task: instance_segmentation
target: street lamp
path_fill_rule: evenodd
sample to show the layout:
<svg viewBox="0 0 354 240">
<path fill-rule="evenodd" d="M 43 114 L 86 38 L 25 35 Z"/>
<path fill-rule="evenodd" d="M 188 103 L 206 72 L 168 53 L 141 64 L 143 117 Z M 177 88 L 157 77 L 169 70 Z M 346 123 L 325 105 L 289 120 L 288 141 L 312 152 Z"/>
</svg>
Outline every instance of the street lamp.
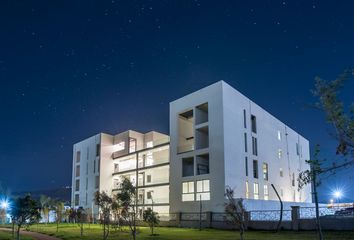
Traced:
<svg viewBox="0 0 354 240">
<path fill-rule="evenodd" d="M 4 199 L 6 200 L 2 200 L 0 203 L 0 208 L 5 210 L 5 211 L 9 208 L 9 204 L 8 200 Z"/>
</svg>

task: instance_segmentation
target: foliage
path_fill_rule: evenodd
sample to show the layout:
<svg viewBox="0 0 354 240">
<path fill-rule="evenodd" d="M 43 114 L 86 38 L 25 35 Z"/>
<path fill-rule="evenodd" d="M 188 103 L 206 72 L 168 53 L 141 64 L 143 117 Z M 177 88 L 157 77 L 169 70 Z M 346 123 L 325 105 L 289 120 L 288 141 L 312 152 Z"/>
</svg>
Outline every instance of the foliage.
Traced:
<svg viewBox="0 0 354 240">
<path fill-rule="evenodd" d="M 116 197 L 117 197 L 118 202 L 121 207 L 121 215 L 122 217 L 128 225 L 131 231 L 134 240 L 136 239 L 136 211 L 135 204 L 136 194 L 136 190 L 135 188 L 129 179 L 125 178 L 122 183 L 120 191 L 118 192 Z"/>
<path fill-rule="evenodd" d="M 225 209 L 225 213 L 229 216 L 228 221 L 229 221 L 238 228 L 239 228 L 240 234 L 240 239 L 243 240 L 244 238 L 244 234 L 246 226 L 246 211 L 243 204 L 243 199 L 235 199 L 234 195 L 234 191 L 231 187 L 227 186 L 226 189 L 224 196 L 225 195 L 227 202 L 226 202 L 224 207 Z"/>
<path fill-rule="evenodd" d="M 56 219 L 55 220 L 57 224 L 57 230 L 58 232 L 59 224 L 62 220 L 65 213 L 64 204 L 64 203 L 58 200 L 56 201 L 55 201 L 53 205 L 55 212 Z"/>
<path fill-rule="evenodd" d="M 151 235 L 154 235 L 154 227 L 158 225 L 160 221 L 159 218 L 158 213 L 153 211 L 153 210 L 149 208 L 146 210 L 144 210 L 143 215 L 143 219 L 149 226 L 151 231 Z"/>
<path fill-rule="evenodd" d="M 74 210 L 75 220 L 75 221 L 78 225 L 80 228 L 80 234 L 81 238 L 83 237 L 84 229 L 84 223 L 85 223 L 87 218 L 85 209 L 84 209 L 81 207 L 77 208 L 79 209 Z"/>
<path fill-rule="evenodd" d="M 41 195 L 40 198 L 39 203 L 40 201 L 41 212 L 42 210 L 43 215 L 46 219 L 46 222 L 49 223 L 49 213 L 52 207 L 52 203 L 53 203 L 52 199 L 48 196 L 44 195 Z"/>
<path fill-rule="evenodd" d="M 17 225 L 17 239 L 21 238 L 20 237 L 20 230 L 23 225 L 30 225 L 34 223 L 39 221 L 40 217 L 39 208 L 38 203 L 34 200 L 32 199 L 30 195 L 28 195 L 23 198 L 17 198 L 15 201 L 11 210 L 11 216 L 13 223 Z"/>
<path fill-rule="evenodd" d="M 95 204 L 98 205 L 100 213 L 100 220 L 102 225 L 103 223 L 103 240 L 107 239 L 109 234 L 110 218 L 111 216 L 112 206 L 117 207 L 117 204 L 115 203 L 115 199 L 114 199 L 109 196 L 108 196 L 106 192 L 101 192 L 101 193 L 97 191 L 95 195 Z"/>
</svg>

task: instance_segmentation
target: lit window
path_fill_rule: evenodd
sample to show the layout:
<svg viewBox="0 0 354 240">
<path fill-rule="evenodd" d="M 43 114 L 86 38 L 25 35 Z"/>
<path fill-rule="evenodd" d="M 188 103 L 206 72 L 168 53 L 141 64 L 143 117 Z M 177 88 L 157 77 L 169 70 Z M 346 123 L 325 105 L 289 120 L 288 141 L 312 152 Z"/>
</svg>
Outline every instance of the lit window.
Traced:
<svg viewBox="0 0 354 240">
<path fill-rule="evenodd" d="M 281 132 L 278 130 L 277 132 L 278 140 L 281 141 Z"/>
<path fill-rule="evenodd" d="M 281 159 L 282 157 L 282 149 L 278 149 L 278 158 Z"/>
<path fill-rule="evenodd" d="M 264 200 L 269 200 L 269 196 L 268 187 L 267 185 L 264 185 Z"/>
<path fill-rule="evenodd" d="M 247 180 L 246 182 L 246 186 L 245 184 L 246 188 L 246 198 L 249 198 L 249 184 Z"/>
<path fill-rule="evenodd" d="M 284 169 L 280 168 L 280 177 L 283 177 L 283 170 Z"/>
<path fill-rule="evenodd" d="M 146 148 L 152 148 L 153 146 L 153 141 L 150 141 L 146 143 Z"/>
<path fill-rule="evenodd" d="M 125 142 L 123 141 L 119 143 L 114 146 L 115 147 L 115 151 L 121 151 L 125 149 Z"/>
<path fill-rule="evenodd" d="M 263 178 L 264 180 L 268 180 L 268 164 L 267 163 L 263 163 Z"/>
<path fill-rule="evenodd" d="M 146 166 L 150 166 L 153 165 L 153 153 L 150 151 L 149 150 L 146 154 L 145 164 Z"/>
<path fill-rule="evenodd" d="M 196 199 L 197 201 L 202 200 L 202 201 L 206 200 L 210 200 L 210 181 L 208 180 L 199 180 L 201 181 L 197 181 L 197 190 Z"/>
<path fill-rule="evenodd" d="M 194 201 L 194 182 L 192 181 L 190 182 L 183 182 L 182 185 L 182 200 L 183 202 L 188 201 Z"/>
<path fill-rule="evenodd" d="M 135 152 L 136 150 L 136 139 L 134 138 L 130 138 L 129 141 L 129 153 Z"/>
<path fill-rule="evenodd" d="M 259 199 L 259 187 L 258 183 L 254 183 L 254 199 Z"/>
</svg>

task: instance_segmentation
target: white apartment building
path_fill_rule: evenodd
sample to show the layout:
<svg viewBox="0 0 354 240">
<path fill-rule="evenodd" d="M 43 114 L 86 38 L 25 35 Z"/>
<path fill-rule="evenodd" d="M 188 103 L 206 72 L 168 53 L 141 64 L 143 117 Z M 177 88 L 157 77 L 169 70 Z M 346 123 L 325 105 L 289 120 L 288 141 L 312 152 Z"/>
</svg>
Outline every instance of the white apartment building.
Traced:
<svg viewBox="0 0 354 240">
<path fill-rule="evenodd" d="M 311 203 L 311 186 L 307 186 L 298 192 L 297 179 L 298 173 L 309 168 L 305 161 L 309 156 L 309 142 L 300 135 L 223 81 L 213 84 L 170 103 L 170 137 L 157 132 L 151 132 L 144 134 L 130 130 L 116 135 L 98 134 L 74 145 L 73 156 L 72 205 L 91 209 L 96 214 L 97 210 L 93 203 L 93 196 L 96 191 L 104 191 L 111 193 L 117 192 L 123 178 L 129 178 L 137 188 L 137 207 L 140 213 L 153 204 L 154 210 L 161 214 L 181 212 L 197 212 L 202 201 L 203 211 L 223 212 L 225 186 L 229 186 L 235 189 L 236 197 L 245 199 L 246 206 L 249 210 L 258 209 L 274 208 L 277 198 L 271 184 L 275 186 L 284 201 L 289 205 Z"/>
</svg>

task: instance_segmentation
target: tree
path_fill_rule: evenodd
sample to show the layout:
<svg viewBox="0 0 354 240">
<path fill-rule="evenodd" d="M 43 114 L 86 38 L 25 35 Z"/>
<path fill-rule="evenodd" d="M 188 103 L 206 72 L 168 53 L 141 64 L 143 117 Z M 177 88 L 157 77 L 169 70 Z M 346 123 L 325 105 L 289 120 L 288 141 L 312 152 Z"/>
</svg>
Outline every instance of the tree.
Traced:
<svg viewBox="0 0 354 240">
<path fill-rule="evenodd" d="M 56 219 L 55 219 L 57 227 L 57 233 L 58 231 L 60 222 L 61 222 L 65 213 L 64 204 L 64 203 L 58 200 L 54 202 L 54 206 L 53 206 L 55 211 L 55 215 Z"/>
<path fill-rule="evenodd" d="M 80 228 L 80 234 L 81 238 L 83 237 L 84 229 L 84 223 L 86 222 L 86 218 L 87 218 L 85 209 L 84 209 L 81 207 L 80 206 L 77 210 L 73 210 L 75 211 L 75 220 L 78 225 Z"/>
<path fill-rule="evenodd" d="M 109 225 L 110 227 L 110 220 L 112 208 L 113 205 L 115 205 L 115 199 L 114 199 L 109 196 L 108 196 L 106 192 L 101 192 L 101 193 L 97 191 L 95 195 L 95 204 L 99 207 L 101 224 L 103 224 L 103 240 L 107 240 L 110 230 Z"/>
<path fill-rule="evenodd" d="M 49 223 L 49 215 L 52 201 L 50 197 L 45 195 L 41 195 L 40 198 L 40 205 L 42 213 L 46 220 L 46 223 Z"/>
<path fill-rule="evenodd" d="M 153 210 L 149 208 L 146 210 L 144 210 L 143 215 L 143 220 L 149 225 L 151 232 L 151 236 L 155 235 L 154 234 L 154 227 L 158 225 L 160 221 L 159 218 L 158 213 L 153 211 Z"/>
<path fill-rule="evenodd" d="M 117 198 L 118 202 L 121 207 L 121 215 L 129 227 L 134 240 L 136 239 L 136 206 L 136 190 L 135 188 L 129 179 L 125 178 L 122 183 L 120 191 L 117 194 Z"/>
<path fill-rule="evenodd" d="M 226 215 L 228 216 L 227 220 L 237 227 L 238 229 L 239 227 L 240 235 L 240 240 L 244 240 L 244 234 L 246 226 L 245 221 L 246 223 L 246 211 L 243 204 L 243 199 L 235 199 L 234 194 L 234 190 L 228 186 L 224 195 L 225 195 L 227 202 L 226 202 L 224 207 Z"/>
<path fill-rule="evenodd" d="M 17 240 L 21 239 L 20 238 L 20 230 L 23 225 L 30 225 L 34 223 L 39 221 L 40 217 L 39 208 L 38 203 L 34 200 L 32 199 L 30 195 L 28 195 L 23 198 L 17 198 L 15 201 L 13 206 L 11 210 L 11 216 L 13 223 L 13 224 L 17 225 Z"/>
</svg>

